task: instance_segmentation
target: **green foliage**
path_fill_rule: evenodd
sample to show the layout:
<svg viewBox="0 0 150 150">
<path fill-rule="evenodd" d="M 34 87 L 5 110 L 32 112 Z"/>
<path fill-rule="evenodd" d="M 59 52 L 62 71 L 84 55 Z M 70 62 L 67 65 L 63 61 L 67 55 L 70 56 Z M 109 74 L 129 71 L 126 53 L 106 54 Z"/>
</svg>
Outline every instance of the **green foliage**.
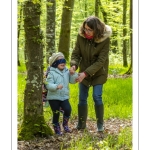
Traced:
<svg viewBox="0 0 150 150">
<path fill-rule="evenodd" d="M 87 133 L 85 132 L 82 138 L 81 138 L 76 141 L 72 141 L 71 144 L 70 148 L 68 148 L 68 150 L 72 150 L 81 149 L 79 150 L 85 149 L 89 150 L 89 148 L 93 147 L 95 142 L 93 139 L 93 136 L 90 135 L 90 133 Z"/>
<path fill-rule="evenodd" d="M 123 1 L 119 0 L 115 1 L 106 1 L 102 0 L 101 2 L 103 8 L 107 14 L 107 24 L 111 26 L 112 28 L 113 33 L 117 31 L 117 36 L 113 36 L 112 35 L 111 40 L 113 40 L 117 39 L 119 45 L 117 46 L 118 52 L 120 54 L 115 54 L 116 56 L 114 57 L 119 57 L 120 61 L 123 65 L 122 59 L 123 61 L 122 54 L 122 43 L 125 38 L 129 41 L 130 35 L 130 31 L 129 24 L 130 20 L 129 15 L 130 15 L 129 10 L 129 4 L 130 4 L 129 0 L 128 0 L 127 7 L 127 25 L 123 26 L 122 20 L 123 8 Z M 75 0 L 74 8 L 72 18 L 71 29 L 70 54 L 75 45 L 76 38 L 79 28 L 81 24 L 85 18 L 91 15 L 95 15 L 94 12 L 95 7 L 93 1 L 91 0 L 87 0 L 79 1 Z M 55 50 L 58 51 L 58 47 L 59 39 L 61 24 L 61 19 L 63 3 L 64 1 L 57 0 L 56 3 L 56 16 L 55 45 Z M 43 33 L 43 37 L 44 49 L 44 55 L 46 55 L 46 9 L 46 5 L 51 5 L 51 3 L 47 3 L 47 1 L 43 0 L 41 2 L 41 7 L 42 13 L 40 17 L 41 21 L 41 29 Z M 21 25 L 20 35 L 19 40 L 19 50 L 20 56 L 19 54 L 19 59 L 22 60 L 21 57 L 23 57 L 24 47 L 25 42 L 24 39 L 24 34 L 23 19 L 21 23 L 19 18 L 19 16 L 23 14 L 20 14 L 21 4 L 22 6 L 23 1 L 19 0 L 18 3 L 18 21 Z M 127 50 L 127 55 L 129 59 L 130 57 L 130 52 L 129 43 L 128 41 Z M 127 28 L 128 34 L 124 38 L 123 33 L 123 28 Z M 99 15 L 101 20 L 104 21 L 103 15 L 101 11 Z M 37 2 L 40 0 L 35 0 L 33 1 Z M 115 60 L 110 60 L 113 61 Z"/>
<path fill-rule="evenodd" d="M 103 96 L 105 108 L 105 118 L 115 117 L 124 118 L 131 118 L 132 116 L 132 78 L 116 78 L 118 79 L 111 78 L 113 79 L 108 79 L 108 80 L 104 86 L 104 94 Z"/>
<path fill-rule="evenodd" d="M 26 73 L 26 67 L 24 62 L 21 66 L 18 66 L 18 73 Z"/>
<path fill-rule="evenodd" d="M 127 150 L 131 150 L 132 148 L 132 132 L 130 128 L 126 127 L 127 128 L 122 129 L 118 135 L 113 135 L 109 134 L 106 139 L 97 143 L 97 144 L 101 150 L 118 150 L 122 149 Z"/>
<path fill-rule="evenodd" d="M 23 111 L 24 97 L 24 92 L 26 81 L 25 83 L 26 74 L 24 73 L 19 73 L 18 76 L 18 85 L 17 83 L 18 87 L 18 118 L 20 121 L 23 117 Z"/>
<path fill-rule="evenodd" d="M 105 85 L 104 84 L 103 97 L 104 105 L 105 109 L 104 118 L 106 120 L 110 118 L 131 119 L 132 117 L 132 79 L 131 77 L 129 78 L 109 78 Z M 131 129 L 127 128 L 123 129 L 122 129 L 118 135 L 112 135 L 110 134 L 102 141 L 96 138 L 91 136 L 89 133 L 85 133 L 85 135 L 79 139 L 73 140 L 71 142 L 70 148 L 68 148 L 68 150 L 81 149 L 93 150 L 93 149 L 98 147 L 103 150 L 113 150 L 126 149 L 131 150 L 132 144 L 132 133 Z M 21 127 L 20 125 L 22 121 L 23 117 L 23 106 L 24 104 L 23 97 L 25 86 L 26 71 L 25 64 L 20 67 L 18 67 L 18 124 L 19 122 L 18 126 L 19 130 Z M 71 119 L 77 118 L 78 91 L 78 84 L 70 84 L 70 101 L 72 108 Z M 88 117 L 94 120 L 95 120 L 94 101 L 93 103 L 92 94 L 92 88 L 90 88 L 90 91 L 88 101 Z M 48 124 L 51 123 L 52 116 L 52 112 L 50 108 L 51 107 L 45 107 L 43 108 L 44 112 L 44 116 L 45 120 Z M 119 63 L 118 65 L 110 66 L 109 69 L 110 67 L 109 73 L 113 73 L 112 69 L 116 70 L 116 75 L 121 74 L 123 70 L 127 69 L 122 67 Z M 60 123 L 62 120 L 62 115 L 60 115 Z M 38 124 L 33 125 L 37 127 L 38 127 Z M 43 133 L 38 133 L 41 134 L 45 134 Z"/>
<path fill-rule="evenodd" d="M 122 75 L 127 69 L 128 68 L 124 68 L 120 65 L 115 65 L 117 66 L 110 66 L 109 71 L 110 76 L 111 75 L 115 75 L 113 76 L 118 75 Z"/>
<path fill-rule="evenodd" d="M 123 67 L 123 64 L 122 66 L 123 62 L 123 58 L 122 53 L 117 53 L 115 54 L 111 52 L 109 54 L 109 65 L 112 66 L 116 67 L 117 66 Z M 131 62 L 130 57 L 128 57 L 128 62 Z"/>
<path fill-rule="evenodd" d="M 104 118 L 106 119 L 119 117 L 117 118 L 131 118 L 132 116 L 132 78 L 128 78 L 124 79 L 120 78 L 116 79 L 112 78 L 114 79 L 108 79 L 108 81 L 104 85 L 103 94 L 103 98 L 105 109 L 105 113 Z M 77 113 L 78 95 L 78 84 L 74 85 L 70 85 L 71 92 L 70 96 L 71 94 L 70 100 L 72 108 L 72 117 L 75 117 Z M 94 102 L 93 103 L 92 93 L 92 89 L 91 87 L 88 99 L 88 104 L 89 114 L 88 112 L 89 117 L 95 119 Z"/>
<path fill-rule="evenodd" d="M 126 127 L 127 128 L 122 129 L 118 135 L 114 135 L 108 134 L 108 136 L 103 140 L 98 139 L 100 138 L 94 137 L 89 133 L 85 133 L 82 138 L 79 138 L 79 139 L 75 141 L 73 139 L 71 142 L 71 146 L 66 150 L 74 150 L 78 149 L 80 150 L 84 149 L 89 150 L 98 150 L 96 149 L 105 150 L 132 150 L 132 132 L 130 128 Z"/>
<path fill-rule="evenodd" d="M 32 0 L 32 1 L 35 5 L 36 3 L 40 3 L 40 0 Z"/>
</svg>

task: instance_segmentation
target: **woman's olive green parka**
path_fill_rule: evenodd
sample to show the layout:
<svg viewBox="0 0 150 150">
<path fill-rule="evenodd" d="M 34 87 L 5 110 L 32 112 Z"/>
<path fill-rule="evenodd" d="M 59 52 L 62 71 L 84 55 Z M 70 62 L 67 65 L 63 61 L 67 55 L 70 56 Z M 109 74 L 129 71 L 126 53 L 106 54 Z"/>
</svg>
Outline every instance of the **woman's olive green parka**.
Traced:
<svg viewBox="0 0 150 150">
<path fill-rule="evenodd" d="M 103 38 L 99 39 L 95 41 L 86 39 L 84 35 L 79 32 L 78 36 L 77 37 L 76 44 L 71 56 L 70 66 L 75 65 L 76 65 L 78 69 L 79 66 L 79 73 L 81 72 L 85 72 L 88 76 L 84 78 L 85 79 L 81 82 L 85 85 L 88 86 L 100 84 L 104 84 L 107 80 L 108 73 L 109 57 L 110 41 L 110 37 L 112 33 L 112 32 L 111 28 L 107 25 L 105 25 L 105 30 Z"/>
</svg>

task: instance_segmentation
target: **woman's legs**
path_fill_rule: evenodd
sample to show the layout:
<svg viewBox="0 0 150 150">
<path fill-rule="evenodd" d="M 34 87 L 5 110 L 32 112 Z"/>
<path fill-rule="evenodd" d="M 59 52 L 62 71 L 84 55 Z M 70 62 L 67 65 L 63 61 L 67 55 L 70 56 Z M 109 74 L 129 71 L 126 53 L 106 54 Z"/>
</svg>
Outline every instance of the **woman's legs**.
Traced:
<svg viewBox="0 0 150 150">
<path fill-rule="evenodd" d="M 95 110 L 97 122 L 97 125 L 98 131 L 103 131 L 104 130 L 103 123 L 104 108 L 103 102 L 102 99 L 102 93 L 103 85 L 97 85 L 93 86 L 93 97 L 95 104 Z"/>
<path fill-rule="evenodd" d="M 78 112 L 78 123 L 77 128 L 78 130 L 83 129 L 87 128 L 86 127 L 86 123 L 88 111 L 87 101 L 89 89 L 90 88 L 81 83 L 79 83 L 79 97 Z"/>
<path fill-rule="evenodd" d="M 99 105 L 103 104 L 102 98 L 102 94 L 103 86 L 104 85 L 101 84 L 93 86 L 93 99 L 95 103 L 95 105 Z"/>
<path fill-rule="evenodd" d="M 87 105 L 87 101 L 89 89 L 90 88 L 81 83 L 79 83 L 79 105 Z"/>
</svg>

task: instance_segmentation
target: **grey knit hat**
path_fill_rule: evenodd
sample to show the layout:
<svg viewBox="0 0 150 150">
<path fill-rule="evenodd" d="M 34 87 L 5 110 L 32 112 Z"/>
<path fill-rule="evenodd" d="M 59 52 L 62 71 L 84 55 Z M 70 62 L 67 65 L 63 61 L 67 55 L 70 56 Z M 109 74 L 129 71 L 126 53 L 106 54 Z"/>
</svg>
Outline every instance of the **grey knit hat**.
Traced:
<svg viewBox="0 0 150 150">
<path fill-rule="evenodd" d="M 49 56 L 49 61 L 50 67 L 56 59 L 61 56 L 61 57 L 65 58 L 64 57 L 63 53 L 59 52 L 55 53 L 54 52 L 50 58 Z"/>
</svg>

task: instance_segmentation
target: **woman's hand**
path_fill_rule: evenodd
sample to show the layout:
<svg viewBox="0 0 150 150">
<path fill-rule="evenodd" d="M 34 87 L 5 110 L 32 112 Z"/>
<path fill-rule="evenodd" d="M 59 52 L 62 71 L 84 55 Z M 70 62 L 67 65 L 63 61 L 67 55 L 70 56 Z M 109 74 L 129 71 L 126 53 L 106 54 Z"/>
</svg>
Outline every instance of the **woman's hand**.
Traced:
<svg viewBox="0 0 150 150">
<path fill-rule="evenodd" d="M 78 74 L 78 79 L 77 77 L 76 82 L 82 82 L 82 81 L 86 76 L 84 72 Z"/>
</svg>

